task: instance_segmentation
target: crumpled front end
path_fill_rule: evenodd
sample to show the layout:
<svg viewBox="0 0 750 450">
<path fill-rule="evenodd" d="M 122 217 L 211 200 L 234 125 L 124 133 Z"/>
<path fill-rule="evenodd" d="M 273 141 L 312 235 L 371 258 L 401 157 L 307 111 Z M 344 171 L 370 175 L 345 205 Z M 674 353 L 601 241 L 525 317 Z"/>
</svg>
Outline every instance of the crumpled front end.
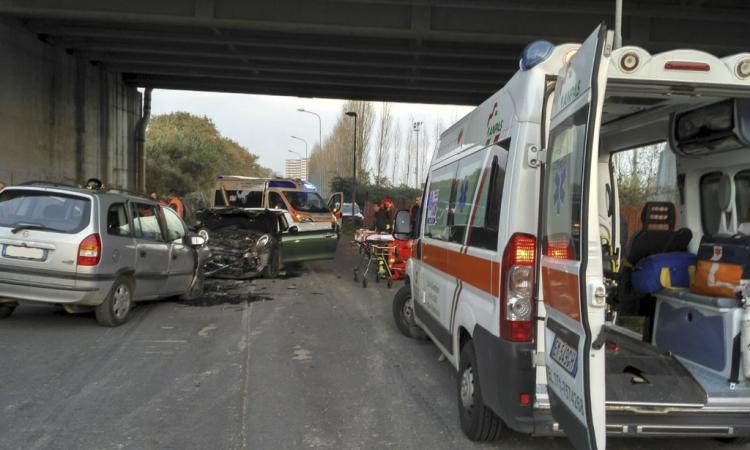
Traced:
<svg viewBox="0 0 750 450">
<path fill-rule="evenodd" d="M 246 279 L 259 276 L 269 262 L 270 257 L 272 240 L 267 234 L 263 234 L 253 230 L 240 229 L 237 225 L 212 231 L 207 245 L 210 253 L 204 265 L 204 269 L 206 276 L 219 278 Z"/>
</svg>

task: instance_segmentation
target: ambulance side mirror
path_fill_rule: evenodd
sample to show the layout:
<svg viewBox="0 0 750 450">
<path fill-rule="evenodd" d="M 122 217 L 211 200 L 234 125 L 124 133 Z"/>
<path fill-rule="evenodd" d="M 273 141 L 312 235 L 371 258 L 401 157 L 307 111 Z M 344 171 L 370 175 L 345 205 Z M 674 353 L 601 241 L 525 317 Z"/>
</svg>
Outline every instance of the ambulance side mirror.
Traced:
<svg viewBox="0 0 750 450">
<path fill-rule="evenodd" d="M 408 210 L 399 210 L 395 217 L 394 226 L 394 230 L 393 235 L 395 239 L 402 240 L 409 240 L 412 235 L 411 219 L 410 214 Z"/>
</svg>

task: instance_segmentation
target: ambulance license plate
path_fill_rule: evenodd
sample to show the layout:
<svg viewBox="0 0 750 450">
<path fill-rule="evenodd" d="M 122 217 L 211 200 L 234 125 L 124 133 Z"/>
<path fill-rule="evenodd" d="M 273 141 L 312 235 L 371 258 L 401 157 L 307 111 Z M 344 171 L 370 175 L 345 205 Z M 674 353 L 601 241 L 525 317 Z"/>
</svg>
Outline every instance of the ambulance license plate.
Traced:
<svg viewBox="0 0 750 450">
<path fill-rule="evenodd" d="M 577 371 L 577 349 L 573 348 L 557 336 L 555 336 L 552 347 L 550 357 L 564 368 L 569 373 L 574 376 Z"/>
<path fill-rule="evenodd" d="M 34 260 L 42 260 L 44 256 L 44 250 L 39 248 L 22 247 L 22 246 L 5 245 L 3 256 L 11 258 Z"/>
</svg>

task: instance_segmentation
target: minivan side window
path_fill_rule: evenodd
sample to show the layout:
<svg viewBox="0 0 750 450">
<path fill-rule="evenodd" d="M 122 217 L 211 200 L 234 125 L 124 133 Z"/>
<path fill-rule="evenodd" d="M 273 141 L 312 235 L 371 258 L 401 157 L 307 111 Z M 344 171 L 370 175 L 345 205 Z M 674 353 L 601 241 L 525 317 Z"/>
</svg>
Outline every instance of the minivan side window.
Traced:
<svg viewBox="0 0 750 450">
<path fill-rule="evenodd" d="M 163 208 L 166 227 L 167 227 L 167 234 L 169 242 L 173 242 L 181 239 L 186 235 L 186 231 L 182 221 L 174 211 L 169 208 Z"/>
<path fill-rule="evenodd" d="M 746 170 L 740 172 L 735 175 L 736 209 L 737 219 L 738 223 L 745 223 L 750 222 L 750 170 Z"/>
<path fill-rule="evenodd" d="M 721 212 L 719 209 L 719 186 L 722 176 L 722 172 L 714 172 L 705 175 L 701 178 L 700 183 L 701 217 L 704 234 L 711 235 L 718 233 L 720 224 Z"/>
<path fill-rule="evenodd" d="M 431 181 L 427 194 L 424 236 L 440 240 L 449 241 L 450 235 L 450 229 L 453 223 L 453 209 L 455 205 L 455 196 L 456 188 L 455 178 L 457 167 L 457 163 L 455 162 L 441 168 L 434 170 L 430 177 Z"/>
<path fill-rule="evenodd" d="M 142 204 L 131 203 L 131 209 L 135 234 L 136 238 L 164 241 L 163 235 L 159 219 L 160 212 L 158 206 Z"/>
<path fill-rule="evenodd" d="M 456 188 L 456 195 L 455 206 L 453 209 L 453 225 L 450 230 L 449 241 L 463 244 L 470 219 L 474 210 L 476 191 L 480 178 L 487 151 L 486 149 L 477 152 L 462 159 L 458 163 L 457 175 L 454 181 Z"/>
<path fill-rule="evenodd" d="M 469 231 L 468 244 L 470 246 L 491 250 L 497 250 L 499 223 L 505 175 L 505 161 L 500 162 L 497 155 L 493 159 L 488 180 L 483 185 L 477 203 L 477 207 L 472 226 Z"/>
<path fill-rule="evenodd" d="M 107 215 L 107 230 L 108 234 L 118 236 L 131 236 L 131 229 L 125 206 L 124 204 L 120 203 L 118 204 L 114 204 L 109 207 Z"/>
</svg>

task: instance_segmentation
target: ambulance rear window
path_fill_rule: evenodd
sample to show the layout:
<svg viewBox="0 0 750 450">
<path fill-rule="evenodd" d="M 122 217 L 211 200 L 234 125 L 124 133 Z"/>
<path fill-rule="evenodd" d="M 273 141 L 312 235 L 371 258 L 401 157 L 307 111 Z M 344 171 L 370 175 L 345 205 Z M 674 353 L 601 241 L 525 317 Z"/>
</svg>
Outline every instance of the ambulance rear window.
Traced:
<svg viewBox="0 0 750 450">
<path fill-rule="evenodd" d="M 722 172 L 714 172 L 703 176 L 700 181 L 700 190 L 701 208 L 702 226 L 705 235 L 712 235 L 717 233 L 719 229 L 721 214 L 719 207 L 719 186 L 722 175 Z"/>
</svg>

